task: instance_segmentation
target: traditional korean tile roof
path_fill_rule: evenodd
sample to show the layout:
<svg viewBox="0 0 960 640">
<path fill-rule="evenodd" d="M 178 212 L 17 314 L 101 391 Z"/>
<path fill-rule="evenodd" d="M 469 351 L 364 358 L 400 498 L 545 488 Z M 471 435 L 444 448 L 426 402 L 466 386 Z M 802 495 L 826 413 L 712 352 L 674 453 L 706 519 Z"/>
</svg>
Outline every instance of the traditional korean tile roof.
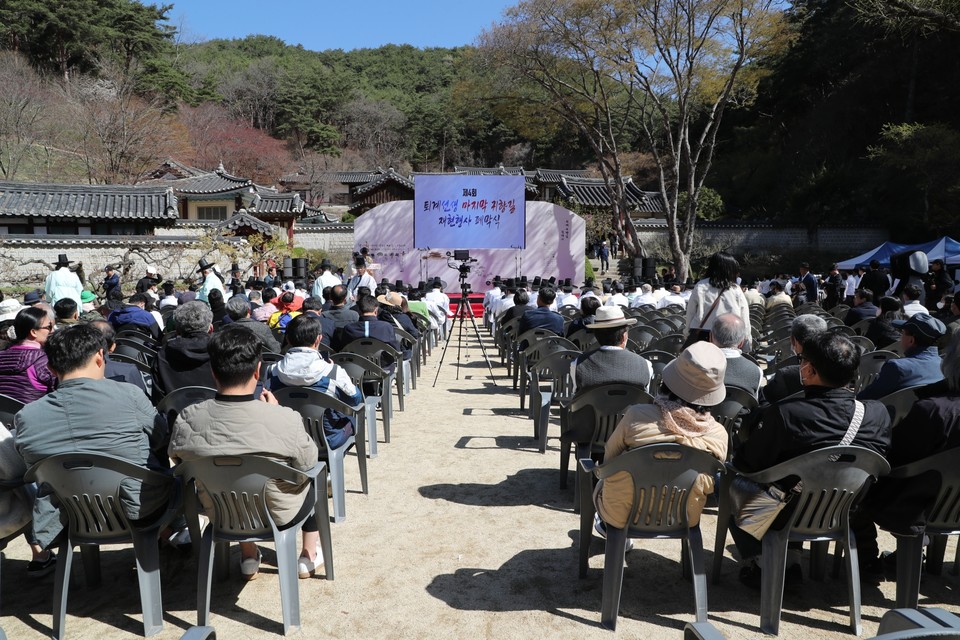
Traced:
<svg viewBox="0 0 960 640">
<path fill-rule="evenodd" d="M 222 231 L 235 231 L 243 227 L 249 227 L 255 232 L 268 237 L 275 237 L 278 233 L 277 228 L 257 218 L 250 214 L 245 210 L 241 209 L 225 220 L 219 223 L 216 227 Z"/>
<path fill-rule="evenodd" d="M 294 192 L 284 193 L 259 193 L 255 195 L 251 203 L 251 212 L 258 214 L 285 214 L 298 215 L 304 211 L 304 204 L 298 193 Z"/>
<path fill-rule="evenodd" d="M 303 210 L 304 218 L 308 220 L 312 220 L 316 223 L 335 223 L 340 221 L 342 216 L 330 212 L 317 207 L 305 205 Z"/>
<path fill-rule="evenodd" d="M 228 174 L 221 164 L 215 171 L 179 180 L 172 181 L 168 183 L 175 189 L 178 194 L 193 195 L 224 194 L 258 188 L 250 179 L 235 176 Z"/>
<path fill-rule="evenodd" d="M 40 184 L 0 181 L 0 216 L 28 217 L 112 219 L 119 220 L 142 219 L 166 220 L 178 218 L 177 199 L 170 186 L 117 186 Z"/>
<path fill-rule="evenodd" d="M 143 182 L 149 182 L 155 180 L 174 180 L 203 175 L 210 172 L 190 166 L 170 158 L 169 158 L 151 172 Z"/>
<path fill-rule="evenodd" d="M 560 183 L 563 177 L 567 176 L 575 178 L 587 177 L 590 173 L 586 170 L 579 170 L 547 169 L 539 168 L 532 174 L 536 181 L 541 183 L 556 184 Z"/>
<path fill-rule="evenodd" d="M 378 176 L 384 173 L 381 169 L 374 171 L 353 171 L 337 172 L 334 174 L 336 181 L 345 184 L 350 184 L 361 185 L 369 182 L 373 180 Z"/>
<path fill-rule="evenodd" d="M 589 207 L 611 207 L 611 201 L 603 179 L 579 178 L 563 176 L 558 186 L 564 197 Z M 664 210 L 660 194 L 656 192 L 645 192 L 635 185 L 630 178 L 624 178 L 625 186 L 628 202 L 633 209 L 643 213 L 662 214 Z"/>
<path fill-rule="evenodd" d="M 523 167 L 507 167 L 500 165 L 496 167 L 470 167 L 454 166 L 455 171 L 465 173 L 469 175 L 525 175 Z"/>
<path fill-rule="evenodd" d="M 396 183 L 403 187 L 412 190 L 414 189 L 414 181 L 397 173 L 394 169 L 391 168 L 377 176 L 372 180 L 356 188 L 355 195 L 361 195 L 369 192 L 391 181 Z"/>
</svg>

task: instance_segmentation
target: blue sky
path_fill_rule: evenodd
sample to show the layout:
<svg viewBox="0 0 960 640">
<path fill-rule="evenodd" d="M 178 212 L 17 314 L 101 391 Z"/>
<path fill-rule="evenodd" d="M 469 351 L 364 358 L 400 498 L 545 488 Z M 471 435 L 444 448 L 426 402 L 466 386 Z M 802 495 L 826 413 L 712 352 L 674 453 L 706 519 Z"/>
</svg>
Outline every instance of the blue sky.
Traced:
<svg viewBox="0 0 960 640">
<path fill-rule="evenodd" d="M 481 31 L 500 19 L 505 8 L 517 4 L 517 0 L 369 0 L 363 2 L 346 2 L 342 0 L 274 0 L 270 2 L 247 0 L 166 0 L 175 4 L 170 14 L 172 24 L 183 29 L 185 41 L 192 42 L 220 38 L 242 38 L 251 34 L 274 35 L 289 44 L 301 44 L 309 50 L 371 48 L 387 44 L 410 44 L 417 47 L 451 47 L 472 44 Z"/>
</svg>

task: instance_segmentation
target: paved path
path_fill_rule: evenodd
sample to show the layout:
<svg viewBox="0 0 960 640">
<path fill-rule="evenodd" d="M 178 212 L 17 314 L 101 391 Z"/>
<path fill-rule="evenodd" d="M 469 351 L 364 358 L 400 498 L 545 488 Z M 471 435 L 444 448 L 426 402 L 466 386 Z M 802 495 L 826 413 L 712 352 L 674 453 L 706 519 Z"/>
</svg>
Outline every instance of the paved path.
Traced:
<svg viewBox="0 0 960 640">
<path fill-rule="evenodd" d="M 458 366 L 455 345 L 447 353 L 436 388 L 431 387 L 441 353 L 436 350 L 404 412 L 396 414 L 391 443 L 380 443 L 380 456 L 369 464 L 370 495 L 361 495 L 355 459 L 347 460 L 347 520 L 333 527 L 337 579 L 300 581 L 304 638 L 612 638 L 598 625 L 601 590 L 602 544 L 593 541 L 590 577 L 577 580 L 578 519 L 572 512 L 572 490 L 559 490 L 556 418 L 546 456 L 536 451 L 531 422 L 524 416 L 500 366 L 494 386 L 469 326 Z M 625 638 L 679 638 L 682 626 L 694 616 L 692 585 L 680 577 L 678 541 L 640 543 L 627 557 L 618 635 Z M 140 608 L 132 553 L 121 546 L 103 552 L 104 585 L 88 592 L 77 561 L 67 623 L 69 639 L 140 638 Z M 212 621 L 221 638 L 271 638 L 281 634 L 279 596 L 272 549 L 264 544 L 265 565 L 258 581 L 242 583 L 235 565 L 232 580 L 214 586 Z M 44 638 L 51 623 L 52 577 L 30 582 L 26 577 L 27 546 L 19 540 L 10 545 L 3 569 L 2 625 L 11 639 Z M 847 583 L 843 579 L 817 583 L 806 580 L 802 588 L 786 591 L 781 638 L 847 638 Z M 728 550 L 721 585 L 709 585 L 710 619 L 730 638 L 759 638 L 759 595 L 738 584 L 735 565 Z M 195 622 L 196 570 L 192 558 L 164 551 L 162 573 L 167 627 L 157 638 L 174 639 Z M 886 583 L 880 588 L 864 586 L 864 637 L 873 636 L 882 613 L 893 605 L 894 584 Z M 955 609 L 956 578 L 925 579 L 921 602 Z M 711 510 L 703 517 L 703 540 L 712 549 L 715 516 Z M 892 550 L 891 538 L 881 542 Z"/>
</svg>

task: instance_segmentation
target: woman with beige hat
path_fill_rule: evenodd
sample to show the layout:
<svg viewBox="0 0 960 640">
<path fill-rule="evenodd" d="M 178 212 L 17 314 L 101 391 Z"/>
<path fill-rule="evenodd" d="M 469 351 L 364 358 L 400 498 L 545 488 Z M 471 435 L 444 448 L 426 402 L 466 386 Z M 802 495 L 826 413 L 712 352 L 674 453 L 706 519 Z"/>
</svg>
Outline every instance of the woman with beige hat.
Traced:
<svg viewBox="0 0 960 640">
<path fill-rule="evenodd" d="M 708 409 L 719 404 L 725 399 L 724 379 L 726 359 L 722 351 L 711 343 L 697 342 L 686 349 L 662 371 L 662 383 L 653 403 L 636 405 L 629 408 L 606 443 L 604 461 L 608 462 L 628 450 L 651 444 L 675 443 L 706 451 L 721 461 L 726 458 L 728 438 L 725 428 L 715 421 Z M 605 522 L 620 529 L 626 526 L 634 490 L 631 477 L 625 472 L 613 475 L 598 485 L 593 496 L 597 511 L 597 532 L 605 537 Z M 707 497 L 714 489 L 713 477 L 701 474 L 690 493 L 687 507 L 688 519 L 691 526 L 697 525 Z"/>
</svg>

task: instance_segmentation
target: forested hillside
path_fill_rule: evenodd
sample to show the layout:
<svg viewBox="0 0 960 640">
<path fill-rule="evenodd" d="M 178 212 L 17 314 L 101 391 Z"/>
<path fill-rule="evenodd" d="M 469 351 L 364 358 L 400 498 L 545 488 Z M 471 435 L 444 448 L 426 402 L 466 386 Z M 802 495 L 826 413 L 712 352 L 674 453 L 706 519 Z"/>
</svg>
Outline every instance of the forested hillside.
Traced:
<svg viewBox="0 0 960 640">
<path fill-rule="evenodd" d="M 285 173 L 394 166 L 403 171 L 447 171 L 455 165 L 514 165 L 580 168 L 595 165 L 598 157 L 559 115 L 525 100 L 523 85 L 503 93 L 502 76 L 476 48 L 428 49 L 389 45 L 377 49 L 308 51 L 268 36 L 184 44 L 168 20 L 173 5 L 158 7 L 128 0 L 0 0 L 0 179 L 133 182 L 166 156 L 209 169 L 222 160 L 228 170 L 272 185 Z M 960 220 L 960 61 L 955 2 L 928 0 L 922 3 L 947 19 L 906 19 L 877 0 L 798 0 L 787 5 L 786 45 L 748 62 L 751 72 L 763 76 L 754 95 L 739 95 L 727 109 L 707 184 L 721 193 L 728 215 L 814 224 L 826 220 L 873 221 L 894 225 L 908 219 L 911 232 L 954 228 Z M 618 141 L 628 169 L 646 189 L 655 185 L 639 124 L 625 119 Z"/>
</svg>

